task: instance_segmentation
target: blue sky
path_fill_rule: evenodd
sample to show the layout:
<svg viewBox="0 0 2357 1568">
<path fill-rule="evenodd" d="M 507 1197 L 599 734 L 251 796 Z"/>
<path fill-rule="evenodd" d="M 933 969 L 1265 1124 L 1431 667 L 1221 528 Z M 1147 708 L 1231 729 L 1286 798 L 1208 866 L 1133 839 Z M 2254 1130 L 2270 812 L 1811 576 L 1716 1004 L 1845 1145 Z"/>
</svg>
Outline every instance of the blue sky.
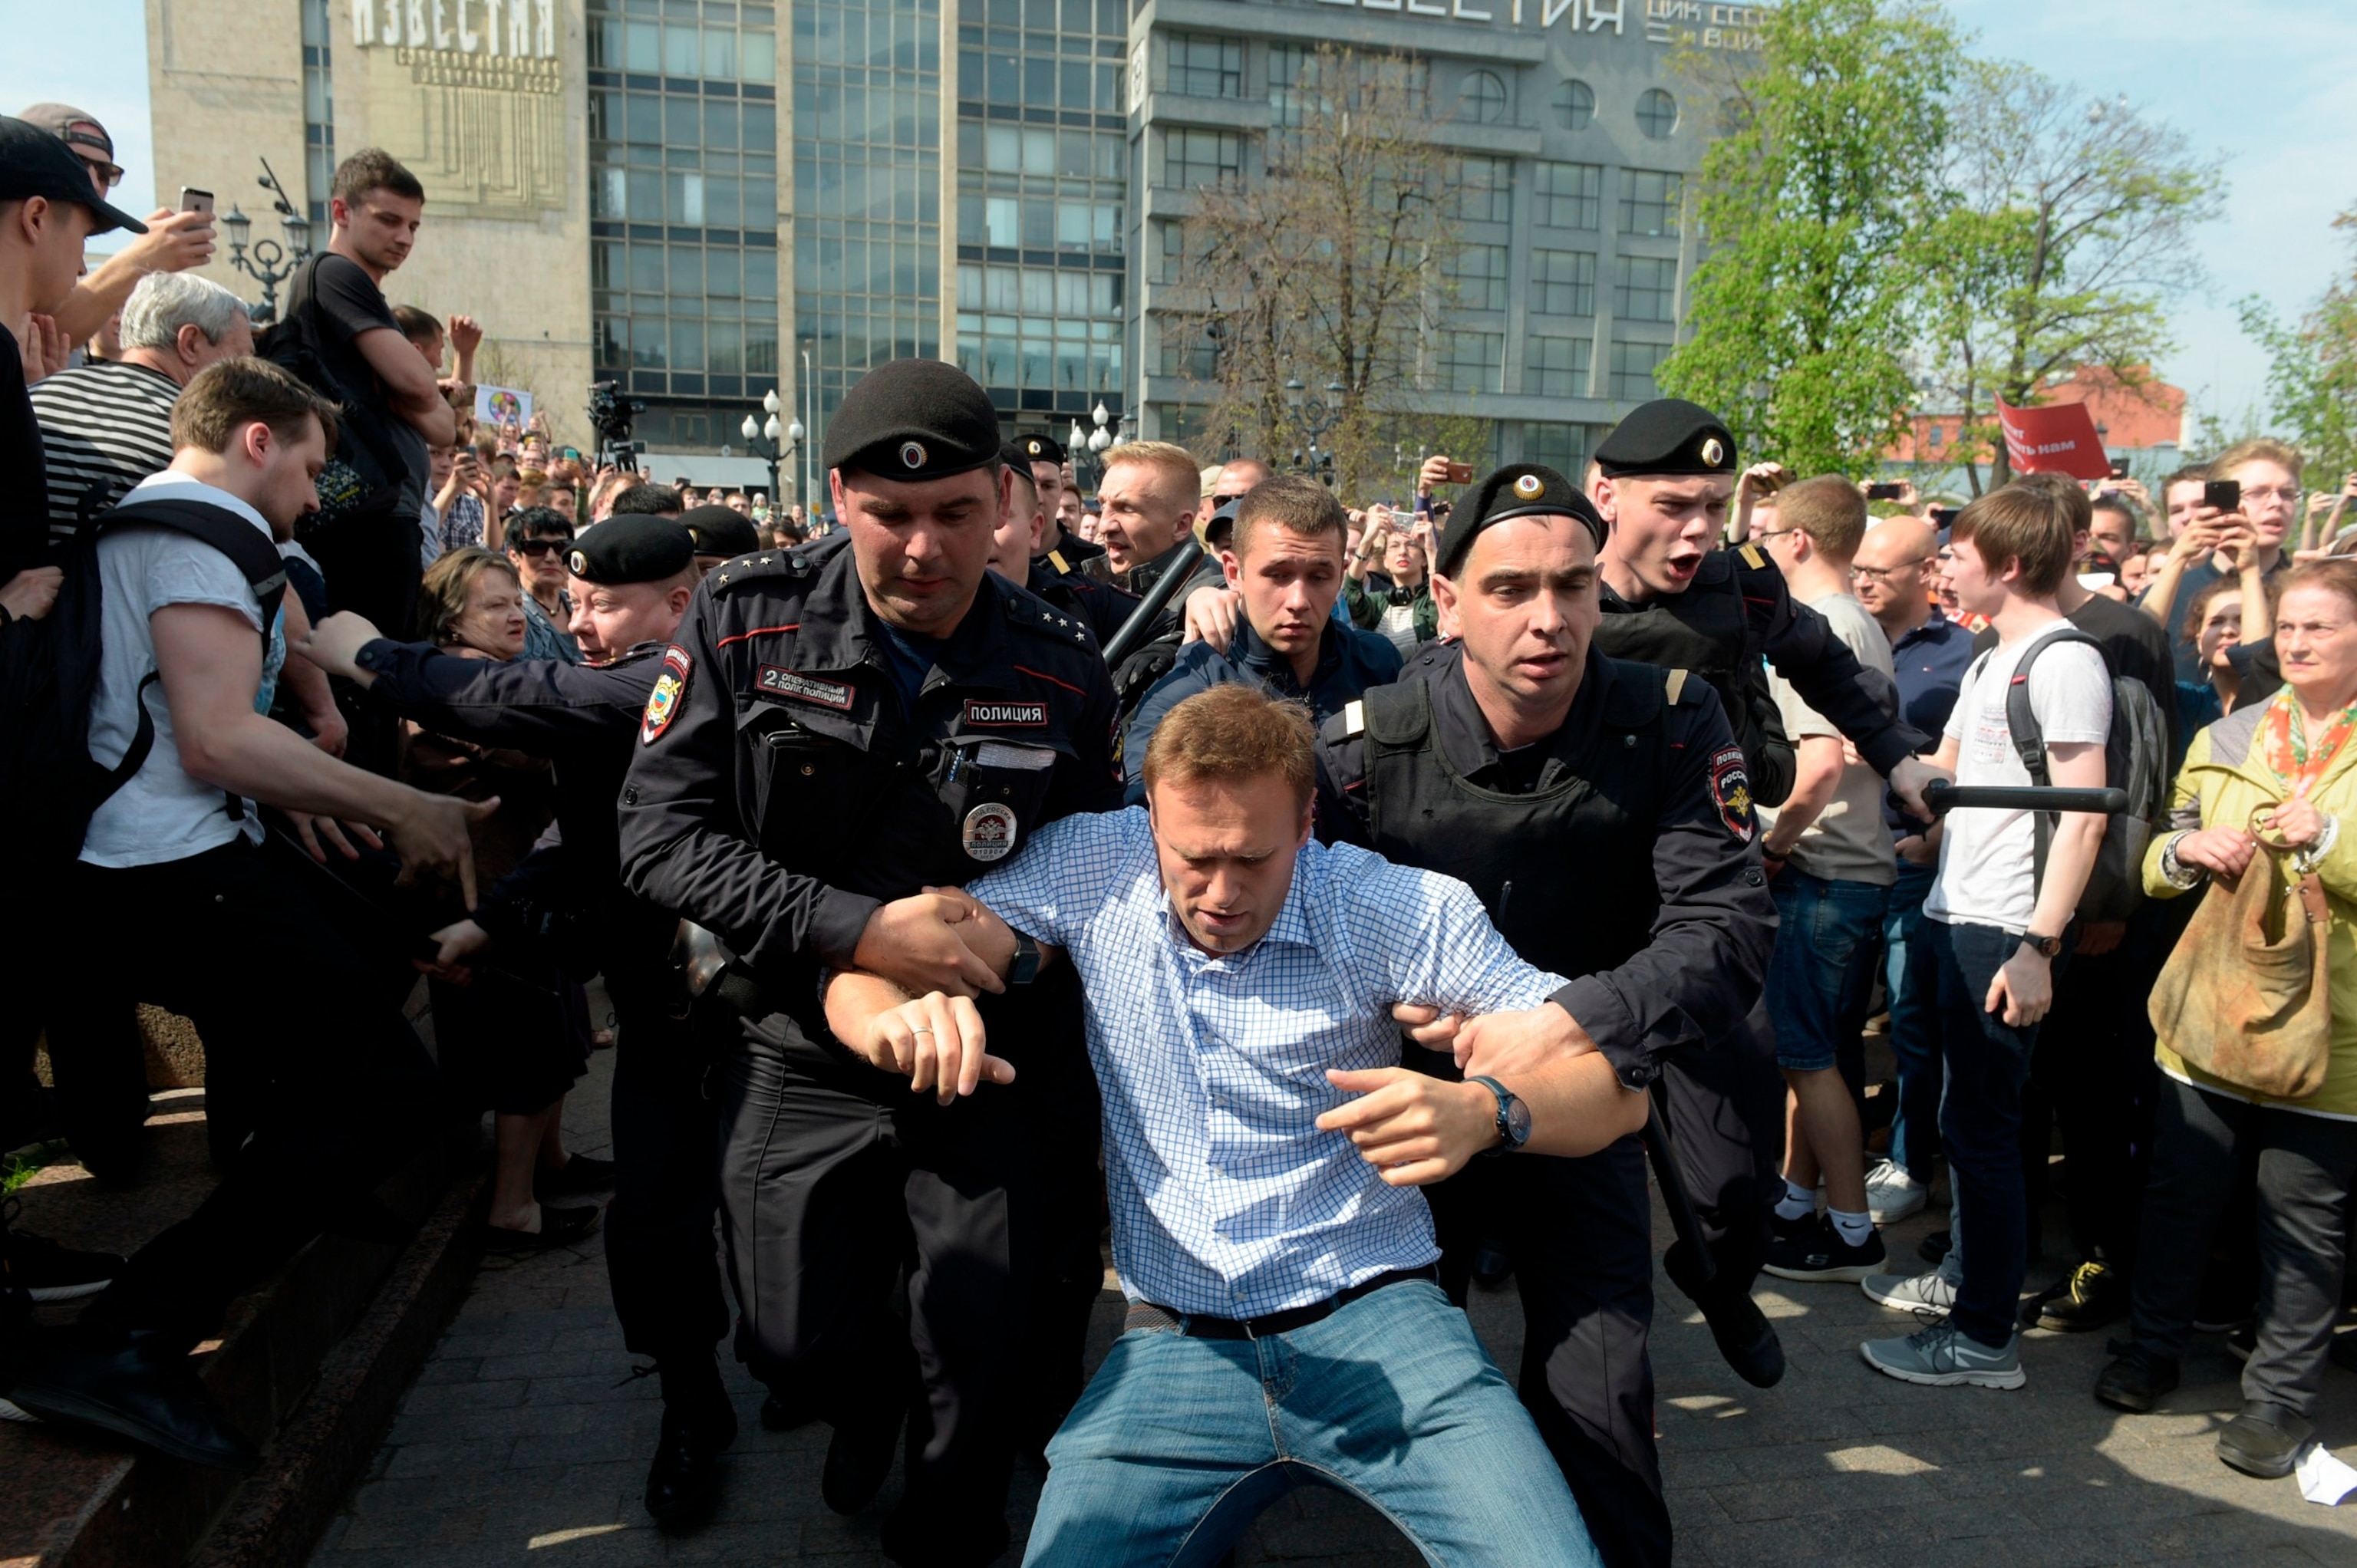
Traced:
<svg viewBox="0 0 2357 1568">
<path fill-rule="evenodd" d="M 2179 349 L 2160 366 L 2165 378 L 2187 388 L 2199 405 L 2235 418 L 2264 393 L 2265 360 L 2240 331 L 2233 303 L 2254 294 L 2295 315 L 2348 263 L 2347 241 L 2329 227 L 2336 212 L 2357 204 L 2357 3 L 2329 0 L 1947 0 L 1961 23 L 1979 35 L 1978 52 L 2026 60 L 2107 101 L 2116 94 L 2183 129 L 2196 149 L 2222 157 L 2230 187 L 2225 217 L 2198 237 L 2209 286 L 2171 307 Z M 0 105 L 11 110 L 47 98 L 72 102 L 102 117 L 117 139 L 126 205 L 157 205 L 151 177 L 143 5 L 139 0 L 78 0 L 65 27 L 53 2 L 0 0 Z M 260 192 L 222 192 L 253 209 Z"/>
</svg>

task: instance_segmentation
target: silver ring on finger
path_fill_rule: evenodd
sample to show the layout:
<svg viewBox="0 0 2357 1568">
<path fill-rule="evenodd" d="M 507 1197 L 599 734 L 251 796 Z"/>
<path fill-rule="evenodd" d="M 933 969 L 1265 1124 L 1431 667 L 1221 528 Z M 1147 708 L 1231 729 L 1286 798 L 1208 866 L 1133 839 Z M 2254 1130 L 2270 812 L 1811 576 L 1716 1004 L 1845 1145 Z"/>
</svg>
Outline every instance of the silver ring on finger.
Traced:
<svg viewBox="0 0 2357 1568">
<path fill-rule="evenodd" d="M 929 1036 L 936 1033 L 931 1026 L 919 1026 L 913 1029 L 912 1034 L 920 1036 Z"/>
</svg>

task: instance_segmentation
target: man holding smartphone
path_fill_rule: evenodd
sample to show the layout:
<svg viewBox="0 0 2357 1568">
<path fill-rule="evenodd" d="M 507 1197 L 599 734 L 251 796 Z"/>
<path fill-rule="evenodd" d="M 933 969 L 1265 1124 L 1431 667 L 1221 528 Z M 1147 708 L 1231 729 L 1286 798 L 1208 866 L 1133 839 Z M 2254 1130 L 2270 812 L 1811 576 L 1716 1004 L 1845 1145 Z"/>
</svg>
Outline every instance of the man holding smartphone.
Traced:
<svg viewBox="0 0 2357 1568">
<path fill-rule="evenodd" d="M 2212 554 L 2185 567 L 2174 583 L 2173 605 L 2187 605 L 2212 582 L 2239 575 L 2239 549 L 2246 544 L 2256 550 L 2261 581 L 2268 581 L 2293 564 L 2284 543 L 2300 511 L 2302 457 L 2297 448 L 2270 437 L 2257 437 L 2232 446 L 2210 465 L 2201 504 L 2189 510 L 2181 526 L 2175 521 L 2175 480 L 2170 483 L 2172 530 L 2179 532 L 2201 529 L 2215 532 Z M 2163 625 L 2171 639 L 2178 682 L 2199 682 L 2204 678 L 2195 644 L 2180 626 Z M 2158 581 L 2138 602 L 2155 606 Z"/>
</svg>

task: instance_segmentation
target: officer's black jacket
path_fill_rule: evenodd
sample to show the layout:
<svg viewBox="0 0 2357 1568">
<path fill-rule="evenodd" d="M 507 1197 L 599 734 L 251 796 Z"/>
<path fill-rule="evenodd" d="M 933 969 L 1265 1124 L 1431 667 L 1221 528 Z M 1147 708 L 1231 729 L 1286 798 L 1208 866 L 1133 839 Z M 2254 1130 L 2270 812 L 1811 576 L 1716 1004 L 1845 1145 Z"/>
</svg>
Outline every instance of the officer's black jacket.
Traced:
<svg viewBox="0 0 2357 1568">
<path fill-rule="evenodd" d="M 1216 553 L 1205 552 L 1156 618 L 1145 641 L 1132 652 L 1114 672 L 1114 683 L 1124 711 L 1133 711 L 1147 692 L 1173 665 L 1183 637 L 1185 607 L 1188 597 L 1202 586 L 1224 586 L 1224 570 Z M 1142 597 L 1150 592 L 1177 562 L 1179 545 L 1153 560 L 1132 568 L 1118 585 Z"/>
<path fill-rule="evenodd" d="M 1650 909 L 1650 935 L 1631 957 L 1600 972 L 1578 973 L 1552 997 L 1588 1033 L 1629 1089 L 1650 1085 L 1669 1052 L 1722 1038 L 1742 1020 L 1759 996 L 1775 929 L 1775 908 L 1762 872 L 1733 736 L 1719 703 L 1701 680 L 1683 681 L 1674 699 L 1663 702 L 1658 671 L 1608 658 L 1590 647 L 1580 687 L 1562 728 L 1538 745 L 1545 757 L 1531 784 L 1542 791 L 1571 779 L 1593 779 L 1602 749 L 1638 743 L 1628 731 L 1659 724 L 1671 760 L 1656 798 L 1613 801 L 1627 817 L 1652 823 L 1650 885 L 1614 886 L 1583 865 L 1532 865 L 1528 875 L 1571 879 L 1585 897 L 1630 900 L 1639 919 Z M 1426 683 L 1438 745 L 1469 784 L 1502 793 L 1520 794 L 1506 778 L 1494 738 L 1466 682 L 1461 644 L 1428 643 L 1410 658 L 1401 683 Z M 1366 741 L 1348 710 L 1321 726 L 1318 831 L 1321 838 L 1397 851 L 1373 843 L 1367 793 Z M 1461 821 L 1450 830 L 1468 857 L 1494 862 L 1519 845 L 1467 845 Z M 1444 849 L 1415 861 L 1425 868 L 1456 875 L 1467 868 Z M 1494 910 L 1495 887 L 1474 888 Z"/>
<path fill-rule="evenodd" d="M 1137 606 L 1137 596 L 1086 573 L 1068 553 L 1071 544 L 1088 542 L 1068 540 L 1066 544 L 1029 561 L 1028 590 L 1089 626 L 1100 647 L 1119 629 Z"/>
<path fill-rule="evenodd" d="M 447 656 L 432 645 L 375 640 L 362 647 L 357 661 L 375 674 L 367 699 L 372 705 L 456 738 L 515 749 L 555 764 L 556 822 L 561 848 L 537 847 L 478 915 L 499 936 L 503 918 L 558 902 L 597 918 L 602 945 L 636 960 L 659 959 L 664 919 L 629 898 L 620 883 L 620 845 L 615 811 L 644 709 L 659 676 L 662 644 L 639 644 L 609 666 L 570 665 L 548 659 L 499 662 Z M 632 928 L 628 933 L 605 928 L 619 918 Z"/>
<path fill-rule="evenodd" d="M 985 573 L 973 607 L 944 645 L 912 708 L 905 713 L 845 535 L 727 563 L 705 577 L 662 663 L 673 690 L 651 698 L 619 801 L 623 876 L 632 891 L 712 930 L 788 1008 L 802 1015 L 819 965 L 848 966 L 869 918 L 883 902 L 936 885 L 962 882 L 1023 849 L 1036 827 L 1071 812 L 1118 808 L 1121 780 L 1112 759 L 1115 703 L 1103 662 L 1086 628 L 996 573 Z"/>
<path fill-rule="evenodd" d="M 1781 574 L 1756 545 L 1706 553 L 1693 583 L 1684 591 L 1633 605 L 1605 585 L 1599 588 L 1605 619 L 1596 634 L 1596 645 L 1614 657 L 1695 669 L 1711 676 L 1740 738 L 1749 714 L 1736 711 L 1738 695 L 1724 685 L 1726 671 L 1740 672 L 1764 657 L 1808 704 L 1836 727 L 1877 772 L 1888 776 L 1903 758 L 1932 749 L 1932 742 L 1900 719 L 1895 684 L 1888 675 L 1861 664 L 1823 616 L 1793 601 Z M 1739 629 L 1740 648 L 1719 650 L 1717 659 L 1662 655 L 1678 645 L 1677 628 L 1663 627 L 1658 633 L 1642 624 L 1654 618 L 1707 630 L 1714 639 L 1722 622 Z"/>
</svg>

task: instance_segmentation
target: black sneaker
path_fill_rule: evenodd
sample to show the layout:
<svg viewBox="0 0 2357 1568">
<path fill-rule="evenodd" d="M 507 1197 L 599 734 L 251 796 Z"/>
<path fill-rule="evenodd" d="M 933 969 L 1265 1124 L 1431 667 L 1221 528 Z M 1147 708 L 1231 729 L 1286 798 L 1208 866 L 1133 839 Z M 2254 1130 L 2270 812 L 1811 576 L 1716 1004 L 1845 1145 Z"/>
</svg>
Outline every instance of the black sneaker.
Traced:
<svg viewBox="0 0 2357 1568">
<path fill-rule="evenodd" d="M 1921 1260 L 1935 1267 L 1942 1263 L 1952 1248 L 1952 1233 L 1947 1229 L 1927 1234 L 1918 1245 L 1918 1255 Z"/>
<path fill-rule="evenodd" d="M 13 1229 L 21 1207 L 20 1199 L 11 1197 L 0 1202 L 0 1275 L 7 1285 L 22 1291 L 34 1302 L 63 1301 L 102 1292 L 126 1262 L 120 1255 L 70 1249 L 53 1240 Z"/>
<path fill-rule="evenodd" d="M 1771 1234 L 1778 1240 L 1800 1240 L 1813 1237 L 1817 1228 L 1825 1222 L 1820 1211 L 1813 1209 L 1800 1217 L 1787 1218 L 1771 1207 L 1770 1213 Z"/>
<path fill-rule="evenodd" d="M 2060 1332 L 2082 1332 L 2102 1327 L 2124 1315 L 2128 1307 L 2126 1289 L 2107 1265 L 2098 1261 L 2080 1264 L 2070 1275 L 2025 1302 L 2020 1316 L 2023 1326 Z"/>
<path fill-rule="evenodd" d="M 2106 1348 L 2114 1358 L 2099 1376 L 2093 1393 L 2100 1403 L 2134 1413 L 2146 1413 L 2154 1409 L 2159 1399 L 2178 1387 L 2181 1377 L 2178 1360 L 2155 1355 L 2134 1342 L 2111 1341 Z"/>
<path fill-rule="evenodd" d="M 1885 1268 L 1889 1257 L 1878 1233 L 1870 1230 L 1865 1242 L 1855 1245 L 1846 1242 L 1831 1221 L 1821 1219 L 1813 1233 L 1796 1238 L 1780 1236 L 1771 1240 L 1764 1271 L 1781 1279 L 1803 1282 L 1857 1282 Z"/>
</svg>

